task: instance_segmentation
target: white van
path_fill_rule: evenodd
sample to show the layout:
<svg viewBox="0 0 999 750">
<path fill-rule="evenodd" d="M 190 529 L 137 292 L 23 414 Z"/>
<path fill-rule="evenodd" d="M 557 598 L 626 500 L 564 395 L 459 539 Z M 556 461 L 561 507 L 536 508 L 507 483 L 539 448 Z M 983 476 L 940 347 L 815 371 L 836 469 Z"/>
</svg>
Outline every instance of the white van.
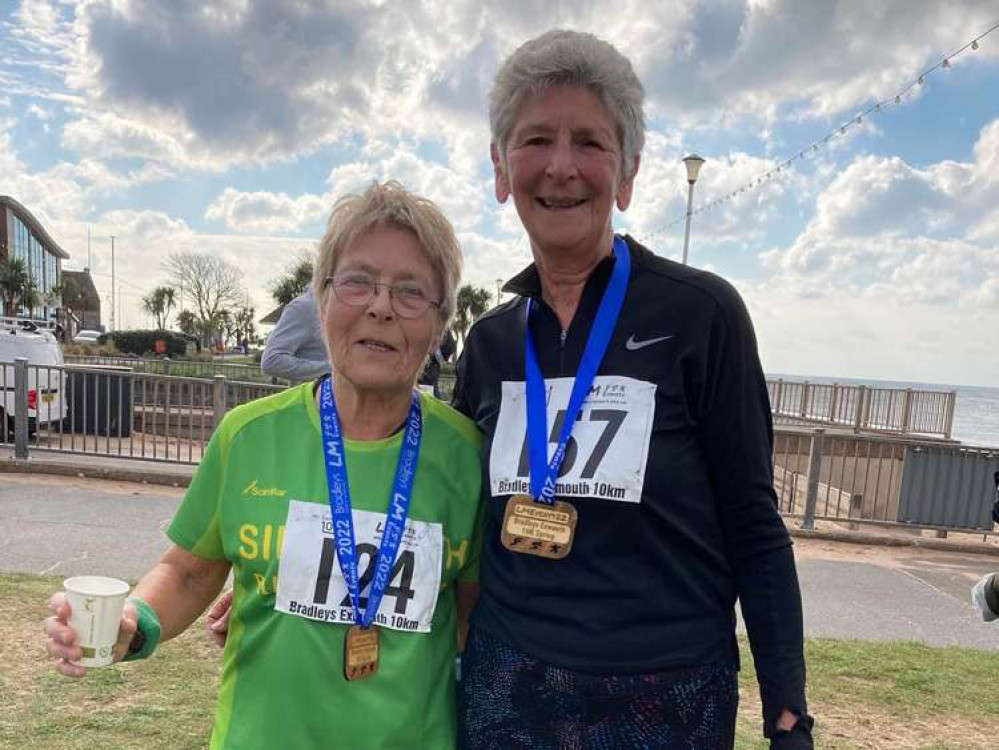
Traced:
<svg viewBox="0 0 999 750">
<path fill-rule="evenodd" d="M 0 317 L 0 413 L 0 428 L 13 429 L 15 411 L 14 376 L 14 360 L 19 357 L 27 358 L 28 402 L 29 431 L 33 432 L 41 425 L 54 424 L 63 420 L 67 413 L 67 403 L 65 395 L 65 376 L 61 368 L 64 363 L 61 348 L 53 333 L 42 322 L 25 319 Z"/>
</svg>

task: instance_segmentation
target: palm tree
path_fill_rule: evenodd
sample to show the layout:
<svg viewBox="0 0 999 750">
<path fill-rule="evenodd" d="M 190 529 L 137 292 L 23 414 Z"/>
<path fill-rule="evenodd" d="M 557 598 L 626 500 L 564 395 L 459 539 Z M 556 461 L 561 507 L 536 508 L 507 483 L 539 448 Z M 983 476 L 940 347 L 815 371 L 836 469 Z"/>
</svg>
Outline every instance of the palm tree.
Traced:
<svg viewBox="0 0 999 750">
<path fill-rule="evenodd" d="M 199 322 L 197 317 L 191 310 L 182 310 L 177 317 L 177 326 L 182 333 L 193 336 L 199 334 Z"/>
<path fill-rule="evenodd" d="M 312 279 L 314 265 L 310 257 L 303 257 L 298 260 L 296 264 L 283 275 L 271 283 L 269 290 L 279 305 L 286 305 L 293 299 L 301 295 Z"/>
<path fill-rule="evenodd" d="M 40 302 L 40 298 L 35 280 L 31 275 L 24 260 L 17 258 L 5 258 L 0 260 L 0 298 L 3 302 L 4 315 L 10 317 L 16 316 L 19 309 L 23 307 L 29 310 L 37 306 Z"/>
<path fill-rule="evenodd" d="M 491 300 L 491 296 L 488 290 L 468 284 L 459 288 L 457 295 L 455 315 L 452 330 L 456 338 L 463 342 L 472 323 L 488 309 Z"/>
<path fill-rule="evenodd" d="M 246 306 L 236 311 L 234 318 L 237 338 L 243 337 L 251 342 L 255 340 L 256 334 L 254 322 L 255 316 L 255 309 L 251 306 Z M 237 345 L 241 343 L 238 339 Z"/>
<path fill-rule="evenodd" d="M 155 316 L 158 330 L 162 330 L 166 328 L 170 312 L 175 303 L 175 291 L 172 287 L 161 286 L 156 288 L 149 294 L 142 298 L 142 303 L 145 310 L 150 314 Z"/>
</svg>

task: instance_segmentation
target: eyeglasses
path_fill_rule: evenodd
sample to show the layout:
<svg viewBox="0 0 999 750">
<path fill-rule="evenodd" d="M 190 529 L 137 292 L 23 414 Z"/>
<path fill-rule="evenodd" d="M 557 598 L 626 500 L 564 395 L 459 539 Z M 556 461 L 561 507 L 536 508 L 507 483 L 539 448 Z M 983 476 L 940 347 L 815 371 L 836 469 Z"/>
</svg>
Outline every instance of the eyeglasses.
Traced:
<svg viewBox="0 0 999 750">
<path fill-rule="evenodd" d="M 432 307 L 439 309 L 440 303 L 430 299 L 427 293 L 419 283 L 409 281 L 390 284 L 375 282 L 373 278 L 365 274 L 350 273 L 333 277 L 326 277 L 326 286 L 332 286 L 335 296 L 345 305 L 358 307 L 368 305 L 376 295 L 379 288 L 388 289 L 392 310 L 401 318 L 410 319 L 421 317 Z"/>
</svg>

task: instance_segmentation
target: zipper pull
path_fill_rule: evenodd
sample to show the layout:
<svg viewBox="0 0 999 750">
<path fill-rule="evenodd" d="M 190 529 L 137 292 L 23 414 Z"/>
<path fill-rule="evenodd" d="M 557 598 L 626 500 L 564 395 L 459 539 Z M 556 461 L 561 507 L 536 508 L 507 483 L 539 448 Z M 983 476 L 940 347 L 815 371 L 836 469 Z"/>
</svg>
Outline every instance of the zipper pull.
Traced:
<svg viewBox="0 0 999 750">
<path fill-rule="evenodd" d="M 560 349 L 564 349 L 566 341 L 567 335 L 567 330 L 563 329 L 560 333 Z"/>
</svg>

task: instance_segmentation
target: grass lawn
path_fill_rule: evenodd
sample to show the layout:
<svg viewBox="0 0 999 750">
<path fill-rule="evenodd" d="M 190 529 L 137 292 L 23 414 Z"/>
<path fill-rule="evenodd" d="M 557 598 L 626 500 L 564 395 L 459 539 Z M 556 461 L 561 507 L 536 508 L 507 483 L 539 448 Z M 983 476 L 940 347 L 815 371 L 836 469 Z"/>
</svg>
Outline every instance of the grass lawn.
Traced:
<svg viewBox="0 0 999 750">
<path fill-rule="evenodd" d="M 92 671 L 83 682 L 61 678 L 50 665 L 44 652 L 40 623 L 47 614 L 46 599 L 62 582 L 58 578 L 0 574 L 0 643 L 5 645 L 0 663 L 0 748 L 79 750 L 168 749 L 202 748 L 210 733 L 218 676 L 218 652 L 198 627 L 162 647 L 148 662 Z M 999 734 L 999 653 L 955 648 L 933 648 L 912 644 L 874 644 L 850 641 L 812 640 L 807 643 L 810 709 L 817 719 L 816 747 L 833 749 L 980 750 L 997 747 Z M 737 746 L 741 750 L 765 750 L 769 745 L 759 737 L 759 705 L 748 647 L 743 643 L 742 698 Z"/>
</svg>

